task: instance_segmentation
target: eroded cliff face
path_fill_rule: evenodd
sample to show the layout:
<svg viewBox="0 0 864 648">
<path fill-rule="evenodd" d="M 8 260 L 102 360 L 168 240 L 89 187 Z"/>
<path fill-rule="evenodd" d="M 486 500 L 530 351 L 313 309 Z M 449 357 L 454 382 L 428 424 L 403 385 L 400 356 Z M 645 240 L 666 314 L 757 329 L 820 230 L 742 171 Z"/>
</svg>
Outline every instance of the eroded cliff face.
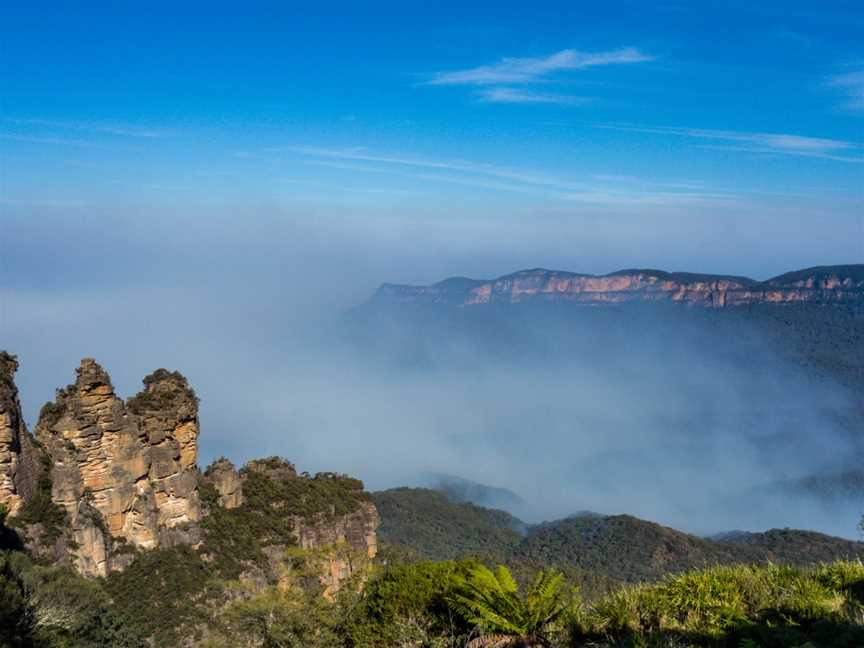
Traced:
<svg viewBox="0 0 864 648">
<path fill-rule="evenodd" d="M 126 403 L 116 395 L 107 372 L 92 359 L 83 359 L 78 370 L 76 382 L 58 393 L 56 400 L 43 408 L 35 433 L 51 458 L 52 499 L 66 511 L 75 545 L 73 562 L 84 575 L 105 575 L 113 569 L 122 567 L 129 553 L 120 550 L 125 543 L 137 549 L 152 549 L 159 545 L 196 541 L 195 524 L 201 517 L 196 468 L 198 427 L 197 400 L 183 377 L 178 374 L 160 370 L 144 379 L 145 389 Z"/>
<path fill-rule="evenodd" d="M 325 588 L 323 593 L 328 597 L 335 593 L 344 582 L 360 570 L 364 561 L 375 558 L 378 550 L 377 539 L 377 531 L 380 521 L 376 507 L 370 502 L 362 502 L 354 512 L 335 516 L 318 516 L 311 519 L 296 518 L 296 541 L 302 549 L 317 550 L 326 549 L 320 579 Z"/>
<path fill-rule="evenodd" d="M 37 476 L 38 467 L 36 454 L 22 415 L 20 401 L 14 378 L 18 366 L 17 358 L 5 352 L 0 352 L 0 504 L 11 516 L 17 514 L 24 502 L 34 492 Z"/>
<path fill-rule="evenodd" d="M 596 306 L 634 302 L 670 302 L 711 308 L 762 303 L 829 303 L 864 304 L 864 265 L 820 267 L 784 274 L 764 282 L 738 277 L 675 273 L 652 270 L 625 270 L 601 276 L 597 276 L 541 269 L 525 270 L 490 281 L 459 278 L 449 279 L 430 286 L 411 286 L 383 284 L 373 301 L 402 304 L 418 303 L 451 305 L 464 307 L 498 303 L 518 303 L 531 300 L 564 301 Z"/>
<path fill-rule="evenodd" d="M 227 509 L 235 509 L 245 505 L 283 512 L 282 516 L 288 523 L 288 536 L 268 538 L 262 542 L 266 545 L 265 552 L 270 558 L 272 574 L 278 574 L 287 549 L 292 546 L 318 554 L 319 578 L 328 597 L 338 589 L 342 583 L 360 570 L 364 563 L 378 555 L 377 530 L 380 523 L 377 509 L 363 491 L 362 482 L 335 473 L 320 473 L 312 477 L 306 474 L 298 474 L 293 464 L 278 458 L 248 461 L 239 472 L 227 459 L 219 459 L 206 469 L 203 480 L 217 492 L 219 505 Z M 249 495 L 250 502 L 244 494 L 244 488 L 255 488 Z"/>
<path fill-rule="evenodd" d="M 295 535 L 298 545 L 305 549 L 317 549 L 323 547 L 345 544 L 371 558 L 376 557 L 378 548 L 376 533 L 379 521 L 377 510 L 372 502 L 362 502 L 354 512 L 338 515 L 331 513 L 311 518 L 296 517 L 296 530 Z"/>
<path fill-rule="evenodd" d="M 226 459 L 217 460 L 201 475 L 197 467 L 199 427 L 197 398 L 182 374 L 159 369 L 145 378 L 143 391 L 125 401 L 117 395 L 107 372 L 93 359 L 82 360 L 74 383 L 57 392 L 56 399 L 43 407 L 35 430 L 37 445 L 26 431 L 14 379 L 17 363 L 15 357 L 0 351 L 0 502 L 10 514 L 28 550 L 47 561 L 72 565 L 86 577 L 104 576 L 128 566 L 140 551 L 183 544 L 196 546 L 209 559 L 218 558 L 219 542 L 207 546 L 209 528 L 203 518 L 218 508 L 233 517 L 226 530 L 265 519 L 255 540 L 272 564 L 267 574 L 240 552 L 241 562 L 269 582 L 285 571 L 286 552 L 292 547 L 319 553 L 321 582 L 330 594 L 366 560 L 377 555 L 378 514 L 359 480 L 331 473 L 298 474 L 293 464 L 277 457 L 249 462 L 239 471 Z M 206 507 L 201 500 L 201 488 L 208 494 Z"/>
<path fill-rule="evenodd" d="M 232 462 L 225 458 L 220 458 L 212 463 L 206 470 L 203 476 L 204 483 L 213 487 L 218 496 L 218 504 L 226 509 L 235 509 L 242 505 L 244 501 L 242 488 L 243 480 Z"/>
</svg>

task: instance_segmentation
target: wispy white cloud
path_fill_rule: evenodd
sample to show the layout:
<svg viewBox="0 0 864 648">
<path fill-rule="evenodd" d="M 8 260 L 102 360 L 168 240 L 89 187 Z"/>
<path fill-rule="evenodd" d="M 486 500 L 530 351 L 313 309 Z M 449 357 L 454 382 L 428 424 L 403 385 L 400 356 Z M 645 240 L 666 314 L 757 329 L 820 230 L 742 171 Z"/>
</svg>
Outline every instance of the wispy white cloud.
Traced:
<svg viewBox="0 0 864 648">
<path fill-rule="evenodd" d="M 642 205 L 677 206 L 703 204 L 728 204 L 739 200 L 741 196 L 731 193 L 652 191 L 614 191 L 597 191 L 566 194 L 560 197 L 564 200 L 577 203 L 612 205 Z"/>
<path fill-rule="evenodd" d="M 351 160 L 440 170 L 455 171 L 489 176 L 525 184 L 558 187 L 564 186 L 574 188 L 574 184 L 555 176 L 541 172 L 530 171 L 462 160 L 442 160 L 394 155 L 385 155 L 373 153 L 361 148 L 334 149 L 318 147 L 297 146 L 286 149 L 292 152 L 305 155 L 346 160 Z"/>
<path fill-rule="evenodd" d="M 413 171 L 402 169 L 385 168 L 362 163 L 350 163 L 331 161 L 312 161 L 308 163 L 319 166 L 372 174 L 382 174 L 391 175 L 418 180 L 440 182 L 496 191 L 523 193 L 536 193 L 543 189 L 534 185 L 516 182 L 510 182 L 468 175 L 454 175 L 453 173 L 441 172 L 437 170 L 442 167 L 433 167 L 436 171 L 425 171 L 419 170 Z"/>
<path fill-rule="evenodd" d="M 67 146 L 90 148 L 103 148 L 96 143 L 84 140 L 65 138 L 22 135 L 15 133 L 0 133 L 0 139 L 6 140 L 40 144 Z"/>
<path fill-rule="evenodd" d="M 668 135 L 715 142 L 730 142 L 735 143 L 722 148 L 743 152 L 775 154 L 817 158 L 856 163 L 864 162 L 864 157 L 853 154 L 862 148 L 862 144 L 841 140 L 791 134 L 705 129 L 682 127 L 657 127 L 628 124 L 599 124 L 598 128 L 632 132 Z"/>
<path fill-rule="evenodd" d="M 832 76 L 829 80 L 829 85 L 842 89 L 847 94 L 847 99 L 843 106 L 844 108 L 855 111 L 864 111 L 864 69 Z"/>
<path fill-rule="evenodd" d="M 435 160 L 394 155 L 381 155 L 368 152 L 364 149 L 333 149 L 314 147 L 289 147 L 289 151 L 313 158 L 311 164 L 363 173 L 396 175 L 419 180 L 455 184 L 489 190 L 532 194 L 548 199 L 571 202 L 609 205 L 664 204 L 727 203 L 738 198 L 735 193 L 703 188 L 692 185 L 679 185 L 623 176 L 589 176 L 587 181 L 575 181 L 556 177 L 536 170 L 516 169 L 460 160 Z"/>
<path fill-rule="evenodd" d="M 3 120 L 10 124 L 22 126 L 32 126 L 52 129 L 67 130 L 98 134 L 103 134 L 137 138 L 153 139 L 169 137 L 173 134 L 167 130 L 126 124 L 108 123 L 84 121 L 72 121 L 52 120 L 36 118 L 23 118 L 7 117 Z"/>
<path fill-rule="evenodd" d="M 506 87 L 491 87 L 481 91 L 479 95 L 482 101 L 490 103 L 535 104 L 539 103 L 546 104 L 579 105 L 587 103 L 589 99 L 575 96 L 536 92 L 536 91 Z"/>
<path fill-rule="evenodd" d="M 557 72 L 609 65 L 638 63 L 653 60 L 652 56 L 645 54 L 632 46 L 606 52 L 588 53 L 570 49 L 566 49 L 545 57 L 527 58 L 503 58 L 497 63 L 467 69 L 436 73 L 427 83 L 431 85 L 477 85 L 522 84 L 537 82 Z"/>
</svg>

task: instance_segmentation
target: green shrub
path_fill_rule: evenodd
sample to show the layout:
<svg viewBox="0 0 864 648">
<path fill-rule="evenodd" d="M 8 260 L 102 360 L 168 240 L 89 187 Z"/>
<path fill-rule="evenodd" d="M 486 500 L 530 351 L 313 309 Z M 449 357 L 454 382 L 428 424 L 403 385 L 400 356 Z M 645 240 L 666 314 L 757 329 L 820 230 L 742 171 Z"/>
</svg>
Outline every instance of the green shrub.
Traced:
<svg viewBox="0 0 864 648">
<path fill-rule="evenodd" d="M 860 561 L 839 561 L 819 567 L 816 571 L 816 577 L 820 582 L 836 591 L 842 592 L 847 598 L 848 604 L 860 610 L 864 607 L 864 564 Z"/>
<path fill-rule="evenodd" d="M 348 646 L 359 648 L 412 645 L 430 645 L 435 638 L 464 636 L 469 630 L 467 626 L 458 616 L 452 614 L 444 599 L 453 585 L 452 577 L 461 566 L 452 561 L 440 562 L 421 561 L 416 563 L 392 565 L 371 579 L 364 589 L 361 599 L 346 621 L 344 629 L 345 642 Z"/>
<path fill-rule="evenodd" d="M 177 400 L 190 399 L 197 408 L 199 400 L 193 389 L 189 385 L 187 380 L 181 373 L 160 368 L 142 379 L 145 387 L 142 391 L 127 400 L 126 405 L 131 412 L 139 415 L 149 412 L 166 410 L 174 406 Z"/>
<path fill-rule="evenodd" d="M 143 640 L 121 624 L 100 582 L 85 579 L 68 568 L 35 565 L 23 552 L 0 553 L 0 645 L 45 648 L 101 648 L 109 646 L 119 648 L 144 648 Z"/>
<path fill-rule="evenodd" d="M 647 585 L 635 585 L 616 590 L 593 604 L 585 616 L 583 624 L 578 627 L 580 634 L 622 638 L 655 631 L 660 627 L 660 615 L 659 602 L 652 594 L 652 590 Z"/>
<path fill-rule="evenodd" d="M 339 601 L 332 601 L 322 596 L 320 587 L 306 587 L 290 578 L 277 586 L 255 587 L 250 588 L 242 583 L 229 584 L 231 601 L 218 613 L 216 626 L 212 628 L 205 644 L 207 648 L 231 648 L 248 645 L 278 648 L 332 648 L 342 644 L 338 636 L 338 627 L 343 617 L 344 608 Z"/>
<path fill-rule="evenodd" d="M 211 569 L 202 559 L 196 551 L 187 546 L 142 551 L 125 571 L 112 573 L 105 581 L 105 587 L 113 602 L 117 616 L 127 628 L 137 636 L 143 638 L 151 638 L 157 648 L 173 648 L 180 644 L 180 639 L 194 635 L 195 626 L 208 621 L 207 605 L 218 593 L 218 586 L 213 582 Z"/>
<path fill-rule="evenodd" d="M 132 648 L 143 647 L 143 640 L 120 622 L 100 582 L 85 579 L 68 568 L 46 567 L 37 565 L 24 572 L 23 580 L 35 626 L 34 636 L 45 645 L 53 647 L 100 648 L 105 646 Z"/>
<path fill-rule="evenodd" d="M 657 590 L 660 615 L 668 623 L 673 622 L 683 628 L 711 634 L 720 634 L 726 629 L 741 623 L 747 619 L 747 610 L 743 593 L 734 568 L 715 567 L 716 568 L 682 574 L 678 576 L 667 578 L 662 586 Z"/>
<path fill-rule="evenodd" d="M 860 604 L 852 589 L 860 584 L 861 564 L 841 562 L 813 569 L 805 569 L 767 564 L 716 567 L 669 577 L 659 584 L 633 586 L 615 592 L 595 603 L 586 616 L 586 622 L 573 633 L 577 637 L 601 637 L 608 641 L 649 645 L 653 641 L 685 641 L 690 645 L 745 645 L 748 641 L 764 647 L 800 646 L 811 640 L 817 646 L 864 646 L 864 630 Z"/>
<path fill-rule="evenodd" d="M 571 607 L 576 605 L 576 598 L 565 591 L 563 576 L 559 573 L 551 571 L 542 571 L 537 574 L 532 585 L 524 595 L 520 595 L 519 587 L 508 568 L 500 564 L 495 571 L 477 563 L 453 574 L 451 590 L 446 597 L 447 604 L 481 634 L 497 634 L 511 636 L 520 640 L 548 645 L 556 634 L 560 634 Z"/>
<path fill-rule="evenodd" d="M 0 646 L 15 648 L 28 646 L 32 645 L 32 617 L 27 608 L 24 587 L 19 575 L 10 563 L 10 552 L 0 552 Z"/>
</svg>

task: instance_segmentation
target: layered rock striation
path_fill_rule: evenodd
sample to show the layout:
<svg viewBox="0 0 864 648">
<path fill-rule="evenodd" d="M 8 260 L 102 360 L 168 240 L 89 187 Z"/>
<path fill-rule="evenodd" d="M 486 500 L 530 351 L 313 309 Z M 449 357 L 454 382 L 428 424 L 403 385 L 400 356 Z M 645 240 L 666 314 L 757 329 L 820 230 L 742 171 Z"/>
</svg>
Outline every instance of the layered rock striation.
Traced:
<svg viewBox="0 0 864 648">
<path fill-rule="evenodd" d="M 373 298 L 373 303 L 408 304 L 437 304 L 463 307 L 492 304 L 511 304 L 534 300 L 570 302 L 596 306 L 636 302 L 669 302 L 712 308 L 758 304 L 826 303 L 864 304 L 864 265 L 856 265 L 816 267 L 789 273 L 761 282 L 744 277 L 685 273 L 671 273 L 655 270 L 624 270 L 600 276 L 542 269 L 525 270 L 491 280 L 453 278 L 428 286 L 415 286 L 383 284 Z"/>
<path fill-rule="evenodd" d="M 151 549 L 161 545 L 195 541 L 194 525 L 201 517 L 197 478 L 197 448 L 198 426 L 197 399 L 182 375 L 160 370 L 145 378 L 143 391 L 126 402 L 116 395 L 108 373 L 92 359 L 83 359 L 75 383 L 58 392 L 56 400 L 43 408 L 35 430 L 36 437 L 51 458 L 52 499 L 65 510 L 73 533 L 75 563 L 85 575 L 104 575 L 119 565 L 112 563 L 112 556 L 122 543 L 137 549 Z"/>
<path fill-rule="evenodd" d="M 202 556 L 218 564 L 221 551 L 232 553 L 240 572 L 260 570 L 261 559 L 271 563 L 262 577 L 269 581 L 284 570 L 285 551 L 291 546 L 322 553 L 321 581 L 330 593 L 355 572 L 355 561 L 376 556 L 378 515 L 359 480 L 331 473 L 298 474 L 293 464 L 278 458 L 251 461 L 238 471 L 228 459 L 217 460 L 202 475 L 197 468 L 199 428 L 198 399 L 182 374 L 160 369 L 145 377 L 142 391 L 125 401 L 117 395 L 107 372 L 93 359 L 82 360 L 74 383 L 58 391 L 55 400 L 42 407 L 33 438 L 26 430 L 14 377 L 18 360 L 0 351 L 0 503 L 29 550 L 47 561 L 74 566 L 84 576 L 99 577 L 127 567 L 141 551 L 184 544 L 198 548 Z"/>
<path fill-rule="evenodd" d="M 0 352 L 0 506 L 13 516 L 19 512 L 25 500 L 31 497 L 35 490 L 38 470 L 37 456 L 23 418 L 18 391 L 14 381 L 14 376 L 18 367 L 17 358 L 5 352 Z"/>
</svg>

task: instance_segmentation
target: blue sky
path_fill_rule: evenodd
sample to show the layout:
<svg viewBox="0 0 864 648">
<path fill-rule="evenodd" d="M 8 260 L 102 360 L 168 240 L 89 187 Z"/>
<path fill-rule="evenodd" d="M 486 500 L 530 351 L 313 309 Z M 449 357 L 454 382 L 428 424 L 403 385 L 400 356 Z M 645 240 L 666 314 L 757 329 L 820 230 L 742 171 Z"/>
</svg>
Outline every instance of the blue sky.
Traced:
<svg viewBox="0 0 864 648">
<path fill-rule="evenodd" d="M 409 377 L 380 373 L 340 350 L 327 333 L 334 316 L 367 299 L 381 282 L 429 283 L 451 276 L 492 277 L 536 266 L 592 273 L 639 267 L 770 277 L 795 268 L 864 260 L 864 6 L 860 1 L 470 2 L 49 2 L 6 0 L 0 13 L 0 344 L 22 360 L 17 379 L 29 424 L 56 387 L 72 381 L 80 357 L 95 356 L 108 370 L 123 397 L 137 392 L 142 377 L 160 365 L 184 372 L 202 399 L 202 464 L 223 453 L 238 461 L 268 454 L 285 454 L 305 469 L 350 471 L 380 487 L 393 467 L 464 473 L 498 484 L 506 456 L 489 447 L 482 464 L 447 445 L 453 429 L 495 429 L 495 413 L 548 408 L 573 405 L 572 375 L 548 384 L 530 374 Z M 630 397 L 615 396 L 592 401 L 614 421 Z M 512 485 L 524 482 L 521 455 Z"/>
<path fill-rule="evenodd" d="M 610 249 L 637 229 L 669 232 L 677 241 L 655 254 L 622 253 L 569 263 L 572 269 L 601 272 L 616 264 L 681 266 L 696 261 L 682 232 L 692 226 L 696 243 L 707 248 L 727 223 L 740 236 L 788 230 L 785 242 L 751 241 L 752 253 L 708 260 L 703 268 L 765 274 L 807 264 L 861 260 L 863 236 L 861 210 L 864 161 L 864 7 L 849 2 L 732 2 L 549 2 L 537 7 L 519 3 L 271 3 L 89 3 L 74 8 L 53 3 L 6 3 L 2 29 L 0 152 L 3 161 L 0 207 L 9 219 L 72 218 L 77 214 L 181 211 L 187 213 L 254 208 L 288 210 L 299 220 L 350 215 L 373 228 L 438 223 L 454 238 L 506 223 L 520 240 L 519 228 L 571 227 L 561 235 L 602 239 Z M 529 256 L 538 266 L 568 261 L 560 251 L 537 246 Z M 505 271 L 503 248 L 495 265 L 457 264 L 452 270 Z M 645 250 L 653 240 L 637 234 Z"/>
</svg>

